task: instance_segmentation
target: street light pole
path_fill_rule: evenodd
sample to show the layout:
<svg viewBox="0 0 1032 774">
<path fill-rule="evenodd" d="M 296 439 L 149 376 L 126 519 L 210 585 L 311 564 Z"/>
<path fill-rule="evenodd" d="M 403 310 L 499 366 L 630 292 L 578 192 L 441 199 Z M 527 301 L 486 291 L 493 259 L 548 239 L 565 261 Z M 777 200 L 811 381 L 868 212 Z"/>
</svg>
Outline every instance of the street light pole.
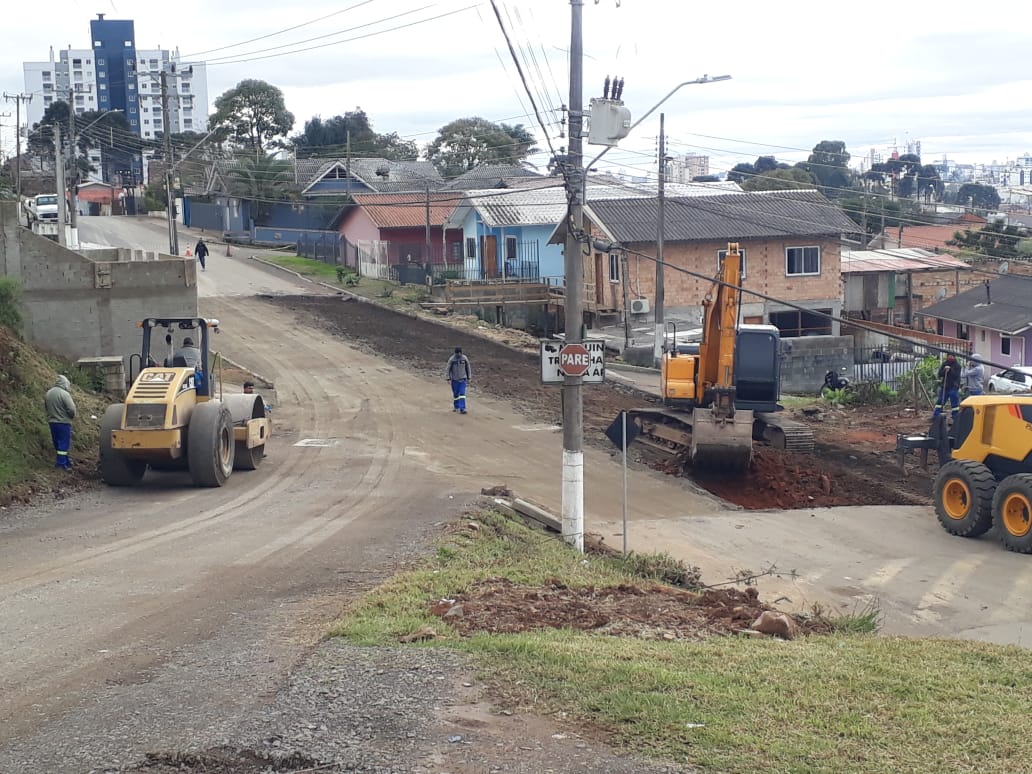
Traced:
<svg viewBox="0 0 1032 774">
<path fill-rule="evenodd" d="M 68 247 L 74 250 L 79 248 L 77 225 L 77 193 L 78 165 L 77 161 L 74 90 L 70 87 L 68 104 L 69 112 L 69 135 L 71 166 L 71 183 L 69 187 L 70 195 L 70 225 Z"/>
<path fill-rule="evenodd" d="M 665 210 L 665 167 L 666 163 L 665 154 L 665 114 L 660 113 L 659 156 L 657 188 L 658 199 L 657 206 L 657 255 L 655 281 L 655 299 L 654 304 L 655 334 L 653 352 L 654 365 L 660 365 L 663 340 L 665 336 L 664 306 L 665 298 L 664 273 L 665 269 L 664 254 Z"/>
<path fill-rule="evenodd" d="M 566 180 L 569 209 L 564 251 L 565 297 L 564 303 L 566 343 L 582 342 L 583 308 L 583 262 L 581 241 L 583 226 L 583 203 L 584 177 L 582 149 L 583 105 L 583 45 L 582 36 L 583 0 L 570 0 L 571 16 L 569 125 L 569 144 L 566 162 Z M 578 551 L 583 551 L 584 516 L 583 467 L 583 392 L 581 376 L 565 376 L 562 390 L 563 455 L 562 460 L 562 538 Z"/>
</svg>

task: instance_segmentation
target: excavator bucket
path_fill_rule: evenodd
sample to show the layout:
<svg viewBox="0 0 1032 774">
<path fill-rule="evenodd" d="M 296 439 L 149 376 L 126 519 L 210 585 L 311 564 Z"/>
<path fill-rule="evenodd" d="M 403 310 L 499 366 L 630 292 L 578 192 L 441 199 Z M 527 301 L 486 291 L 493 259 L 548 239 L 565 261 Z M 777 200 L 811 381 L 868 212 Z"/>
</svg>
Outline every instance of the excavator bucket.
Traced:
<svg viewBox="0 0 1032 774">
<path fill-rule="evenodd" d="M 732 416 L 722 416 L 710 409 L 697 409 L 693 413 L 691 435 L 691 461 L 694 466 L 714 470 L 743 471 L 749 468 L 752 458 L 753 412 L 740 410 L 734 412 Z"/>
</svg>

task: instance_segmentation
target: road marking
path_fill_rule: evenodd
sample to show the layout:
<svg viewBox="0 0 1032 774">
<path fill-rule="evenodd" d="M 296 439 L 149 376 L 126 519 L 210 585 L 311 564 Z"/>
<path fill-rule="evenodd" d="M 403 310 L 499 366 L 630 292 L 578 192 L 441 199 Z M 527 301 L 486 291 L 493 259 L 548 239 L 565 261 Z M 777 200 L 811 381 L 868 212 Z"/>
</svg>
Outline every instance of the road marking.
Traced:
<svg viewBox="0 0 1032 774">
<path fill-rule="evenodd" d="M 869 576 L 862 582 L 867 586 L 884 587 L 894 580 L 912 561 L 912 558 L 901 558 L 889 562 L 885 564 Z"/>
<path fill-rule="evenodd" d="M 919 610 L 950 605 L 958 589 L 962 591 L 968 589 L 967 579 L 978 569 L 985 560 L 986 556 L 967 556 L 954 562 L 942 571 L 936 581 L 921 598 L 918 605 Z"/>
<path fill-rule="evenodd" d="M 295 447 L 317 447 L 321 448 L 338 446 L 339 442 L 338 439 L 332 438 L 326 438 L 322 439 L 316 438 L 310 438 L 308 439 L 304 439 L 294 444 Z"/>
</svg>

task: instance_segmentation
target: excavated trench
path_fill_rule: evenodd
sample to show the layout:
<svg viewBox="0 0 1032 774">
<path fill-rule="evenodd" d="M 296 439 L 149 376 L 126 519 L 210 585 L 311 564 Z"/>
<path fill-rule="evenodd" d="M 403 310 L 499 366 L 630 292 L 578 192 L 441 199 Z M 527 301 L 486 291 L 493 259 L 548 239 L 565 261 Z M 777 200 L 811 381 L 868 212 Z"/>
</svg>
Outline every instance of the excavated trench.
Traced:
<svg viewBox="0 0 1032 774">
<path fill-rule="evenodd" d="M 295 312 L 300 327 L 317 318 L 325 329 L 354 344 L 390 358 L 392 362 L 437 377 L 455 346 L 461 346 L 475 364 L 477 389 L 511 403 L 515 409 L 539 421 L 558 422 L 561 417 L 560 388 L 540 384 L 536 352 L 524 352 L 478 335 L 398 313 L 378 305 L 324 297 L 293 296 L 269 298 L 269 302 Z M 921 504 L 929 502 L 927 476 L 901 476 L 892 452 L 853 448 L 847 436 L 831 429 L 825 438 L 816 427 L 817 453 L 809 454 L 792 453 L 757 445 L 751 469 L 744 475 L 720 475 L 686 469 L 645 449 L 635 451 L 639 461 L 673 474 L 683 474 L 720 498 L 750 510 L 783 509 L 850 505 Z M 612 449 L 603 432 L 620 411 L 642 406 L 649 399 L 644 393 L 610 382 L 584 389 L 584 442 Z"/>
</svg>

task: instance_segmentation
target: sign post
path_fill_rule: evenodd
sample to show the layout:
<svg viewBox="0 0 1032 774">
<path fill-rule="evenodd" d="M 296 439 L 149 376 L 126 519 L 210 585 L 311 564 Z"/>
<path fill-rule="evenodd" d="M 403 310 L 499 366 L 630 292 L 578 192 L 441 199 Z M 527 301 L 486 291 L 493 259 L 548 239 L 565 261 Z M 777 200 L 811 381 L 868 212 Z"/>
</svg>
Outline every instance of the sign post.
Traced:
<svg viewBox="0 0 1032 774">
<path fill-rule="evenodd" d="M 585 384 L 594 384 L 603 383 L 605 379 L 605 348 L 603 340 L 588 340 L 578 343 L 566 343 L 556 340 L 541 340 L 541 381 L 546 384 L 563 384 L 565 377 L 580 377 Z"/>
</svg>

